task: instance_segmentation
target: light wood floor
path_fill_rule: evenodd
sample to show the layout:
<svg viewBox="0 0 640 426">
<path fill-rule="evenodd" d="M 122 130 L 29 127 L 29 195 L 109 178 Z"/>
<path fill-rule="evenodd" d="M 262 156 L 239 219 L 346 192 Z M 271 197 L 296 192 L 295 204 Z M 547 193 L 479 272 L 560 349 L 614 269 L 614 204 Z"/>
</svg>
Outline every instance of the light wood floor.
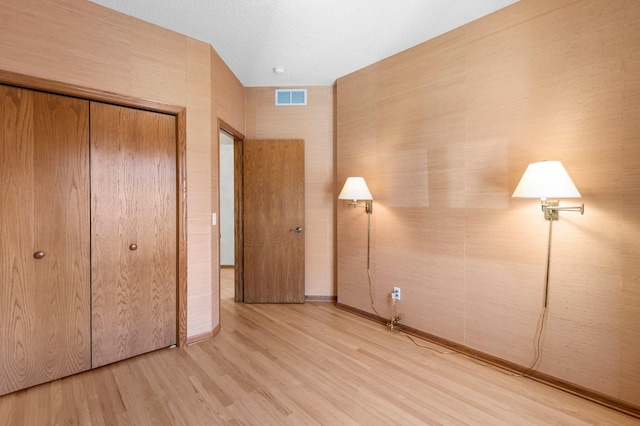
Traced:
<svg viewBox="0 0 640 426">
<path fill-rule="evenodd" d="M 303 305 L 245 305 L 232 302 L 232 270 L 223 268 L 222 330 L 216 338 L 182 349 L 166 349 L 15 393 L 0 398 L 0 425 L 61 425 L 73 424 L 96 425 L 341 425 L 639 425 L 640 421 L 579 398 L 527 379 L 508 376 L 458 355 L 440 354 L 418 347 L 400 334 L 389 332 L 383 326 L 339 310 L 330 303 L 307 303 Z"/>
</svg>

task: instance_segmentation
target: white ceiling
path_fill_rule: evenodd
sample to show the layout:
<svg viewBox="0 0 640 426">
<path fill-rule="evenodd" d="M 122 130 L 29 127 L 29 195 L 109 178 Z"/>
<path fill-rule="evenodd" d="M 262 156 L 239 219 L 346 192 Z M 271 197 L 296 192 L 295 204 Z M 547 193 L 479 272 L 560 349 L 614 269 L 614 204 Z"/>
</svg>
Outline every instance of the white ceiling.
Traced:
<svg viewBox="0 0 640 426">
<path fill-rule="evenodd" d="M 93 2 L 206 42 L 211 44 L 244 86 L 332 86 L 336 79 L 514 3 L 518 0 L 225 0 L 91 0 Z M 282 67 L 286 71 L 281 75 L 273 74 L 273 67 Z"/>
</svg>

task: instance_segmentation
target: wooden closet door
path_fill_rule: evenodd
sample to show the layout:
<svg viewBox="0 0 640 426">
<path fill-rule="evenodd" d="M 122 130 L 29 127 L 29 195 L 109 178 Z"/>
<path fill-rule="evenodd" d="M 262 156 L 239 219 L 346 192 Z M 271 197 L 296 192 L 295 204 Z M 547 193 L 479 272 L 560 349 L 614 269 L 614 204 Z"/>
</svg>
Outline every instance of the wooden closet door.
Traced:
<svg viewBox="0 0 640 426">
<path fill-rule="evenodd" d="M 92 310 L 92 356 L 94 368 L 123 359 L 175 344 L 177 340 L 176 305 L 177 283 L 176 125 L 174 116 L 100 103 L 91 102 L 91 136 Z"/>
<path fill-rule="evenodd" d="M 90 268 L 88 114 L 89 101 L 0 85 L 0 395 L 90 369 Z"/>
</svg>

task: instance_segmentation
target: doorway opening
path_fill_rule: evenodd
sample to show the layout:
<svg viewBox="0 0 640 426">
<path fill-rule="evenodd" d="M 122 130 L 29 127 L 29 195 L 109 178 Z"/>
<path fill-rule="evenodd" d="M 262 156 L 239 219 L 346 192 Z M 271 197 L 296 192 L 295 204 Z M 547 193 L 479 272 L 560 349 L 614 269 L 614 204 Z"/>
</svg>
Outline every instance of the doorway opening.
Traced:
<svg viewBox="0 0 640 426">
<path fill-rule="evenodd" d="M 242 175 L 242 157 L 244 136 L 227 124 L 220 120 L 218 128 L 219 132 L 219 237 L 219 263 L 220 269 L 234 269 L 234 301 L 239 302 L 244 302 L 243 289 L 243 253 L 242 202 L 243 198 Z"/>
<path fill-rule="evenodd" d="M 234 301 L 246 303 L 304 303 L 304 239 L 304 141 L 300 139 L 262 140 L 245 140 L 243 136 L 220 121 L 219 126 L 219 264 L 220 270 L 234 268 Z"/>
</svg>

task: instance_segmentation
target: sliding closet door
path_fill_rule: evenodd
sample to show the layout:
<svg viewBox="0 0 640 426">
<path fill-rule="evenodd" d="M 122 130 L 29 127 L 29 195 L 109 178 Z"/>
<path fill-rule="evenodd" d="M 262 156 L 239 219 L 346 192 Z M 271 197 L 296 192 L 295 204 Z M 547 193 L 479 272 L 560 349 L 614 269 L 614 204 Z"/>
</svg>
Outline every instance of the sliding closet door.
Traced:
<svg viewBox="0 0 640 426">
<path fill-rule="evenodd" d="M 176 324 L 177 262 L 176 125 L 174 116 L 100 103 L 91 102 L 91 145 L 92 323 L 92 356 L 93 368 L 174 344 L 177 340 Z"/>
<path fill-rule="evenodd" d="M 89 369 L 91 360 L 90 349 L 90 275 L 88 101 L 0 85 L 0 386 L 0 395 Z"/>
</svg>

